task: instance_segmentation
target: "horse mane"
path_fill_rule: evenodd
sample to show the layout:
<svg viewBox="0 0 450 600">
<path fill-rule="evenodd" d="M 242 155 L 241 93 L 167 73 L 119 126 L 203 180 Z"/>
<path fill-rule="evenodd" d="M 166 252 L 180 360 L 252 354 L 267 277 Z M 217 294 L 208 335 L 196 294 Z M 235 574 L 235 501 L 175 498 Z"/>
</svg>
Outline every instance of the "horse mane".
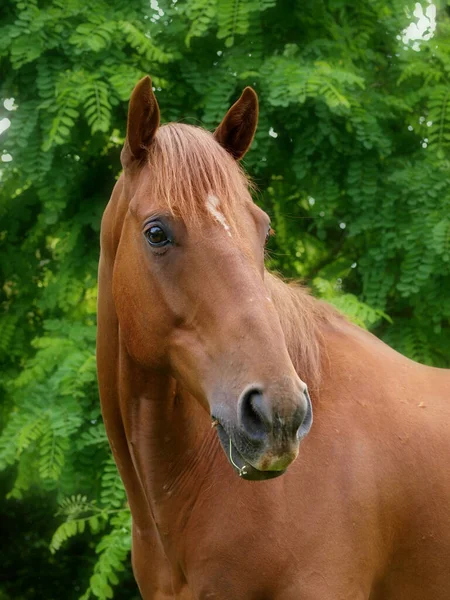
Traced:
<svg viewBox="0 0 450 600">
<path fill-rule="evenodd" d="M 232 229 L 236 230 L 236 223 L 243 205 L 252 201 L 250 193 L 254 186 L 237 161 L 223 148 L 219 145 L 210 132 L 198 127 L 177 123 L 169 123 L 159 128 L 148 152 L 148 162 L 151 169 L 152 192 L 161 204 L 172 214 L 191 224 L 214 218 L 206 206 L 206 198 L 211 193 L 220 200 L 220 209 Z M 317 388 L 320 382 L 321 360 L 321 325 L 339 315 L 334 309 L 312 297 L 305 288 L 295 283 L 286 283 L 279 277 L 266 271 L 266 285 L 277 309 L 289 352 L 295 368 L 304 381 L 312 388 Z"/>
<path fill-rule="evenodd" d="M 329 323 L 345 319 L 341 314 L 330 305 L 311 296 L 307 288 L 296 282 L 286 282 L 279 276 L 266 271 L 266 284 L 277 310 L 289 353 L 298 374 L 308 385 L 310 389 L 318 389 L 320 385 L 322 365 L 326 350 L 323 343 L 323 326 Z"/>
</svg>

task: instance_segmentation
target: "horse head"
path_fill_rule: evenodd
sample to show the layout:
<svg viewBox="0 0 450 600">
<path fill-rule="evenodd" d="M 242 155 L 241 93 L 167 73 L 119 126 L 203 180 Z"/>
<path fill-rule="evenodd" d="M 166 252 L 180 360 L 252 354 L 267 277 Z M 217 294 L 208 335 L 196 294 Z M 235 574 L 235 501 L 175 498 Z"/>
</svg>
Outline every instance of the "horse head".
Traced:
<svg viewBox="0 0 450 600">
<path fill-rule="evenodd" d="M 123 193 L 127 196 L 128 210 L 122 223 L 114 262 L 113 293 L 122 338 L 131 357 L 145 368 L 164 371 L 200 402 L 210 415 L 228 459 L 239 474 L 246 479 L 268 479 L 282 474 L 298 454 L 300 440 L 308 433 L 312 422 L 312 409 L 306 385 L 297 375 L 289 354 L 279 317 L 266 282 L 264 262 L 265 244 L 270 231 L 270 217 L 252 201 L 248 181 L 238 162 L 248 150 L 254 136 L 258 117 L 258 99 L 252 88 L 246 88 L 240 98 L 229 110 L 214 134 L 196 127 L 175 123 L 160 126 L 160 113 L 149 77 L 137 84 L 130 101 L 126 140 L 121 157 L 123 168 Z"/>
</svg>

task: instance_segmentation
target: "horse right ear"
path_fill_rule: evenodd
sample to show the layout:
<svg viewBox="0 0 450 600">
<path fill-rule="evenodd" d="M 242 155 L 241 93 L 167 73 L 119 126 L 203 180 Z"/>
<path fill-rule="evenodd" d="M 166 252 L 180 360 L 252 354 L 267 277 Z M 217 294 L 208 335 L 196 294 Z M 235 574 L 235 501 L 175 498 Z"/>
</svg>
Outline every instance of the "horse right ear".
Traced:
<svg viewBox="0 0 450 600">
<path fill-rule="evenodd" d="M 158 128 L 160 120 L 160 113 L 158 104 L 152 88 L 152 83 L 149 76 L 146 76 L 138 82 L 132 93 L 129 104 L 126 139 L 121 155 L 121 161 L 124 168 L 136 161 L 140 161 L 145 156 Z"/>
</svg>

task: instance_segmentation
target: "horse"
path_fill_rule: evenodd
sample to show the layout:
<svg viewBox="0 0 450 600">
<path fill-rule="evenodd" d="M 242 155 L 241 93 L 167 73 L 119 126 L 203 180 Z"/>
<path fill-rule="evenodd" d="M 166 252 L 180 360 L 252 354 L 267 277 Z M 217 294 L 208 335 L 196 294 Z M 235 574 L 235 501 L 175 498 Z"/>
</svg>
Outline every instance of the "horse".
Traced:
<svg viewBox="0 0 450 600">
<path fill-rule="evenodd" d="M 270 232 L 270 217 L 252 201 L 251 184 L 239 163 L 253 141 L 258 117 L 258 99 L 252 88 L 246 88 L 213 133 L 183 123 L 160 124 L 160 114 L 149 76 L 138 82 L 130 98 L 126 139 L 121 155 L 123 169 L 102 218 L 99 275 L 97 361 L 102 412 L 110 445 L 127 494 L 132 517 L 132 567 L 144 600 L 448 600 L 450 596 L 450 371 L 424 366 L 404 357 L 300 287 L 268 272 L 264 264 L 265 244 Z"/>
</svg>

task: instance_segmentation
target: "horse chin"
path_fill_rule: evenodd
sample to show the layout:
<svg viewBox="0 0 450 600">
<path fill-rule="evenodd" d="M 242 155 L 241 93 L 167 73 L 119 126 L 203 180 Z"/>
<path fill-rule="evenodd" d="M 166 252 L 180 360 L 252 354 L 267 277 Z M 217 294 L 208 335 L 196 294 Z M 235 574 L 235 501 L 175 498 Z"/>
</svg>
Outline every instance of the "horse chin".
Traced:
<svg viewBox="0 0 450 600">
<path fill-rule="evenodd" d="M 282 470 L 262 471 L 257 469 L 244 459 L 238 451 L 231 440 L 230 436 L 226 432 L 221 424 L 217 422 L 217 430 L 219 439 L 223 449 L 230 463 L 237 474 L 243 479 L 251 481 L 257 481 L 273 479 L 282 475 L 286 472 L 286 469 Z"/>
</svg>

